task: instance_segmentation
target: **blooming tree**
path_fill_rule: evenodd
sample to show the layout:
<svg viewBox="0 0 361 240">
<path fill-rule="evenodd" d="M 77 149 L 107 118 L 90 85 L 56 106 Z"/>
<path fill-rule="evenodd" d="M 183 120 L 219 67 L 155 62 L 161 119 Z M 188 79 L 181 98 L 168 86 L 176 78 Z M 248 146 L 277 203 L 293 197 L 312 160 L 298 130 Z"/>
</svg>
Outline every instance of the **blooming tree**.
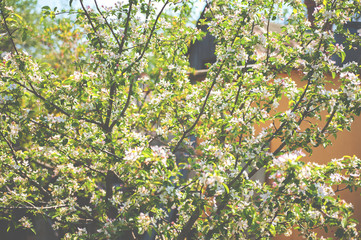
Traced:
<svg viewBox="0 0 361 240">
<path fill-rule="evenodd" d="M 72 64 L 54 68 L 44 64 L 44 59 L 32 57 L 13 41 L 13 31 L 22 27 L 16 14 L 0 0 L 1 25 L 12 44 L 13 52 L 4 54 L 0 67 L 0 162 L 1 216 L 23 228 L 34 228 L 33 216 L 42 216 L 50 219 L 59 236 L 66 239 L 268 239 L 277 234 L 290 235 L 293 228 L 309 239 L 316 239 L 315 229 L 334 229 L 335 237 L 342 239 L 357 239 L 358 233 L 352 215 L 352 205 L 337 197 L 337 191 L 354 190 L 360 185 L 361 161 L 354 157 L 347 157 L 321 165 L 299 161 L 304 152 L 311 152 L 313 147 L 330 145 L 329 137 L 344 129 L 349 129 L 354 116 L 360 113 L 361 94 L 358 63 L 352 62 L 339 67 L 331 60 L 334 55 L 344 56 L 343 46 L 335 43 L 334 33 L 344 34 L 351 46 L 360 42 L 360 36 L 344 31 L 343 25 L 361 11 L 361 1 L 316 1 L 313 25 L 306 19 L 304 4 L 299 0 L 236 0 L 208 2 L 204 20 L 200 21 L 216 39 L 216 62 L 209 65 L 205 80 L 192 84 L 190 80 L 192 73 L 186 54 L 191 43 L 206 35 L 187 23 L 194 4 L 188 1 L 132 0 L 119 2 L 112 7 L 102 7 L 95 0 L 93 9 L 80 0 L 81 9 L 66 12 L 77 16 L 72 21 L 82 36 L 78 41 L 79 48 L 86 49 Z M 270 31 L 270 22 L 284 17 L 288 24 L 279 32 Z M 271 180 L 267 185 L 253 178 L 261 169 L 265 169 Z M 54 19 L 58 13 L 45 6 L 42 11 Z M 302 74 L 302 86 L 295 83 L 293 71 Z M 12 212 L 21 208 L 25 215 L 15 220 Z M 281 101 L 288 101 L 288 109 L 278 107 Z"/>
</svg>

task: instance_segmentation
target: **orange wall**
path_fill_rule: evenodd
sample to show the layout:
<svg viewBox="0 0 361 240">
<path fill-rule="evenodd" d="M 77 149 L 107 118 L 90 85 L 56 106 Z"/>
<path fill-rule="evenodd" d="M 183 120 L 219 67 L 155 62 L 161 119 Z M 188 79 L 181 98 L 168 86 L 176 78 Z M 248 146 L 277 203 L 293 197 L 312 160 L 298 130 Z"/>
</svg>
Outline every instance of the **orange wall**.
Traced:
<svg viewBox="0 0 361 240">
<path fill-rule="evenodd" d="M 325 148 L 321 146 L 314 148 L 311 156 L 307 156 L 302 159 L 308 163 L 309 161 L 316 162 L 320 164 L 325 164 L 334 158 L 340 158 L 346 155 L 352 156 L 355 155 L 361 158 L 361 116 L 355 118 L 351 128 L 351 132 L 346 131 L 342 132 L 339 132 L 337 138 L 331 137 L 332 145 Z M 352 193 L 346 190 L 338 193 L 342 199 L 353 204 L 354 208 L 354 216 L 361 224 L 361 206 L 359 208 L 359 203 L 361 204 L 361 199 L 360 195 L 361 191 L 354 192 Z M 293 71 L 291 77 L 300 88 L 305 85 L 306 81 L 301 82 L 302 74 L 297 71 Z M 297 231 L 293 230 L 293 234 L 289 237 L 281 236 L 274 237 L 275 240 L 293 240 L 304 239 L 299 237 Z M 202 81 L 205 77 L 208 71 L 198 71 L 193 75 L 191 77 L 193 81 Z M 280 105 L 277 111 L 284 111 L 288 109 L 288 100 L 285 98 L 281 100 Z M 271 143 L 271 152 L 277 149 L 281 142 L 276 140 Z M 316 236 L 332 237 L 332 230 L 327 234 L 320 231 Z M 264 172 L 261 172 L 253 178 L 263 180 L 264 178 Z M 338 87 L 337 78 L 332 81 L 336 84 L 335 85 L 325 86 L 330 89 Z M 259 131 L 268 124 L 256 126 L 256 131 Z M 325 122 L 319 122 L 321 128 L 324 126 Z M 280 76 L 286 77 L 288 75 L 285 74 Z M 330 75 L 328 79 L 332 79 Z M 358 227 L 361 231 L 361 226 Z"/>
<path fill-rule="evenodd" d="M 320 164 L 325 164 L 334 158 L 340 158 L 346 155 L 352 156 L 355 155 L 361 158 L 361 115 L 360 117 L 356 117 L 351 127 L 351 132 L 345 131 L 339 133 L 336 139 L 332 138 L 331 137 L 332 145 L 325 148 L 322 146 L 315 148 L 311 156 L 303 157 L 304 161 L 309 161 L 316 162 Z M 361 191 L 353 192 L 352 193 L 346 190 L 338 193 L 342 199 L 353 204 L 354 208 L 354 216 L 361 224 L 361 199 L 360 195 Z M 297 232 L 293 230 L 293 233 L 290 237 L 280 236 L 273 238 L 279 240 L 293 240 L 304 239 L 299 237 Z M 292 75 L 293 80 L 300 86 L 304 85 L 306 83 L 300 81 L 302 76 L 298 73 L 294 72 Z M 332 237 L 332 233 L 326 234 L 320 231 L 317 235 L 317 237 Z M 280 109 L 286 109 L 288 104 L 286 100 L 280 104 Z M 271 150 L 274 151 L 278 147 L 279 143 L 275 142 L 271 146 Z M 323 127 L 324 123 L 320 122 L 320 127 Z M 335 88 L 338 86 L 333 86 L 331 87 Z M 358 229 L 361 229 L 360 225 Z"/>
</svg>

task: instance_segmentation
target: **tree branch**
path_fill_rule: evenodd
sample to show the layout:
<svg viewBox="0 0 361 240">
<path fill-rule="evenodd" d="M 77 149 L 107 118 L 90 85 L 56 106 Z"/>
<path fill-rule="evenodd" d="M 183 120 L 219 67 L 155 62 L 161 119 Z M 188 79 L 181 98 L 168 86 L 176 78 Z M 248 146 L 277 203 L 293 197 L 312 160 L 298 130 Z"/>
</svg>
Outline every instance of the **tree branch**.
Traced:
<svg viewBox="0 0 361 240">
<path fill-rule="evenodd" d="M 19 54 L 14 41 L 13 38 L 12 33 L 11 33 L 7 24 L 5 15 L 4 13 L 4 9 L 5 7 L 3 3 L 3 0 L 0 0 L 1 13 L 0 13 L 3 19 L 4 25 L 5 28 L 7 33 L 8 33 L 10 40 L 17 55 L 19 55 Z"/>
</svg>

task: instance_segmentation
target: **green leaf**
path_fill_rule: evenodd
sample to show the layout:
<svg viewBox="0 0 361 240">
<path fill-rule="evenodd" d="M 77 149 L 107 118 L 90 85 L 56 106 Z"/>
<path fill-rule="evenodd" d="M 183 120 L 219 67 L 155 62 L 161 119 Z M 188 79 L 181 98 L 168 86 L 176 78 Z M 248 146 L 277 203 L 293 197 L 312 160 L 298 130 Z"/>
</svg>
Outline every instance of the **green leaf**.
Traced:
<svg viewBox="0 0 361 240">
<path fill-rule="evenodd" d="M 15 19 L 11 18 L 6 18 L 7 22 L 17 22 Z"/>
<path fill-rule="evenodd" d="M 52 9 L 48 6 L 43 6 L 42 9 L 42 11 L 49 11 Z"/>
<path fill-rule="evenodd" d="M 274 225 L 272 223 L 269 228 L 270 229 L 268 229 L 272 236 L 275 236 L 276 234 L 276 230 Z"/>
<path fill-rule="evenodd" d="M 21 20 L 23 19 L 21 16 L 15 13 L 13 14 Z"/>
<path fill-rule="evenodd" d="M 344 62 L 346 55 L 346 54 L 343 50 L 341 53 L 341 62 Z"/>
<path fill-rule="evenodd" d="M 229 194 L 229 190 L 230 191 L 228 186 L 226 185 L 228 184 L 223 183 L 222 184 L 224 187 L 228 195 Z"/>
</svg>

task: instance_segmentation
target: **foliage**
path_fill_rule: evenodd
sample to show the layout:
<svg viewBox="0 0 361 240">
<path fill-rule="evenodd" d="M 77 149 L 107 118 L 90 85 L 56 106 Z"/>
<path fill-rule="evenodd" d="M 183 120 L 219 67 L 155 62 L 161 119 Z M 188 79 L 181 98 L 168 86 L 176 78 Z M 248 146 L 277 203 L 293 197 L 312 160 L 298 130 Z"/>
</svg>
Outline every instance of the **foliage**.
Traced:
<svg viewBox="0 0 361 240">
<path fill-rule="evenodd" d="M 60 77 L 64 77 L 71 72 L 75 72 L 75 67 L 71 63 L 85 54 L 84 45 L 80 45 L 83 35 L 79 30 L 75 28 L 72 19 L 60 17 L 65 13 L 57 10 L 51 10 L 46 7 L 42 9 L 42 12 L 52 16 L 52 19 L 43 17 L 41 12 L 37 8 L 37 1 L 33 0 L 23 0 L 19 1 L 7 0 L 1 3 L 14 13 L 6 17 L 8 21 L 8 27 L 11 33 L 14 44 L 23 51 L 25 51 L 30 54 L 41 64 L 49 65 L 55 68 Z M 1 56 L 13 49 L 13 45 L 6 31 L 6 28 L 3 23 L 0 29 L 1 38 L 0 49 Z M 59 68 L 65 65 L 69 66 L 66 68 Z M 56 14 L 59 17 L 55 19 Z M 66 13 L 72 13 L 71 11 Z"/>
<path fill-rule="evenodd" d="M 352 156 L 332 161 L 328 165 L 306 164 L 299 160 L 303 150 L 311 153 L 313 147 L 330 145 L 329 137 L 349 128 L 354 116 L 360 113 L 361 95 L 358 63 L 346 64 L 342 67 L 336 67 L 330 57 L 335 54 L 344 55 L 342 46 L 334 43 L 333 32 L 346 34 L 350 42 L 359 43 L 361 37 L 345 32 L 342 25 L 361 10 L 361 1 L 317 1 L 314 27 L 306 19 L 303 2 L 282 0 L 213 1 L 208 6 L 204 23 L 216 38 L 216 62 L 210 65 L 205 80 L 192 85 L 190 78 L 191 70 L 186 55 L 190 44 L 205 34 L 189 26 L 187 21 L 193 6 L 189 1 L 153 1 L 131 0 L 110 8 L 97 5 L 93 9 L 82 4 L 75 20 L 63 20 L 77 26 L 74 38 L 60 35 L 66 33 L 45 31 L 43 37 L 49 39 L 58 34 L 79 51 L 62 51 L 66 62 L 54 60 L 58 67 L 49 66 L 20 50 L 17 44 L 13 44 L 13 52 L 5 55 L 0 67 L 0 104 L 1 110 L 0 129 L 0 207 L 10 222 L 13 209 L 24 209 L 29 214 L 20 219 L 19 226 L 32 229 L 31 214 L 46 216 L 54 222 L 53 226 L 64 239 L 194 239 L 268 239 L 277 234 L 289 234 L 293 226 L 309 239 L 316 239 L 314 229 L 336 227 L 335 236 L 342 239 L 355 239 L 358 235 L 355 222 L 352 218 L 352 206 L 335 195 L 338 191 L 355 189 L 360 186 L 360 160 Z M 14 40 L 12 20 L 15 13 L 0 0 L 1 25 L 10 40 Z M 292 9 L 281 32 L 270 32 L 270 22 L 282 16 L 284 7 Z M 267 185 L 251 177 L 265 168 L 273 182 Z M 294 71 L 300 71 L 304 85 L 296 85 Z M 289 101 L 287 110 L 279 107 L 282 101 Z M 54 10 L 43 8 L 51 17 L 55 17 Z M 330 82 L 328 76 L 340 76 Z M 328 30 L 332 23 L 335 32 Z M 56 46 L 59 41 L 48 41 Z"/>
<path fill-rule="evenodd" d="M 34 29 L 35 22 L 39 16 L 34 9 L 36 5 L 37 0 L 6 0 L 6 6 L 11 9 L 13 9 L 16 14 L 13 14 L 10 19 L 8 16 L 8 24 L 11 25 L 11 29 L 13 30 L 12 35 L 14 36 L 13 41 L 17 44 L 23 43 L 24 47 L 34 46 L 36 40 L 31 38 L 27 39 L 27 35 L 31 33 Z M 7 35 L 3 23 L 0 27 L 1 40 L 0 47 L 0 52 L 7 52 L 11 51 L 12 47 L 13 47 L 9 39 L 3 39 Z"/>
</svg>

